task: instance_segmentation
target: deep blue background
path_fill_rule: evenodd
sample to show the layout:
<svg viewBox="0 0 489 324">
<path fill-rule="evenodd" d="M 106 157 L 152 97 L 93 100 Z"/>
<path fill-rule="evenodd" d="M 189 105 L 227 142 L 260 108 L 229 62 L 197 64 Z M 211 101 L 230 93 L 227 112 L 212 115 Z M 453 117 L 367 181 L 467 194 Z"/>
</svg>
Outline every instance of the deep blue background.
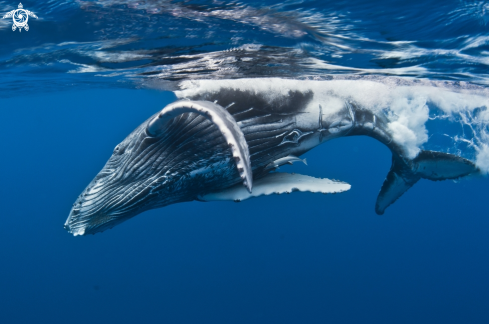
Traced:
<svg viewBox="0 0 489 324">
<path fill-rule="evenodd" d="M 390 154 L 387 148 L 369 138 L 351 138 L 334 140 L 306 154 L 309 167 L 299 164 L 281 169 L 347 181 L 353 185 L 351 191 L 336 195 L 295 194 L 257 198 L 240 203 L 226 202 L 177 204 L 142 214 L 111 230 L 90 237 L 73 237 L 62 228 L 74 200 L 102 167 L 116 145 L 140 123 L 173 99 L 173 94 L 144 90 L 93 90 L 0 99 L 0 246 L 0 323 L 375 323 L 487 323 L 489 319 L 489 250 L 488 179 L 476 179 L 457 183 L 420 181 L 381 217 L 374 214 L 376 196 L 390 167 Z"/>
</svg>

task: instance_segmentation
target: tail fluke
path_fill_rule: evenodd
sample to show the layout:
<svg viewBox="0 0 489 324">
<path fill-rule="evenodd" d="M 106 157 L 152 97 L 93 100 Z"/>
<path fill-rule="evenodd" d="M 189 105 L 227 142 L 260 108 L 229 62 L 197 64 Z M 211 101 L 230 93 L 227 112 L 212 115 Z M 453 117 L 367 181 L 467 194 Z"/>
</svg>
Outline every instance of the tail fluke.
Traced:
<svg viewBox="0 0 489 324">
<path fill-rule="evenodd" d="M 407 164 L 397 155 L 393 155 L 391 168 L 382 186 L 376 202 L 375 210 L 378 215 L 382 215 L 387 207 L 391 205 L 422 177 L 416 174 L 415 174 Z"/>
<path fill-rule="evenodd" d="M 468 160 L 455 155 L 445 153 L 430 151 L 421 151 L 415 159 L 407 162 L 397 155 L 393 155 L 393 160 L 391 168 L 385 180 L 378 196 L 375 209 L 377 214 L 382 215 L 387 207 L 393 203 L 400 197 L 421 178 L 427 179 L 435 181 L 460 178 L 478 172 L 478 169 L 474 163 Z"/>
</svg>

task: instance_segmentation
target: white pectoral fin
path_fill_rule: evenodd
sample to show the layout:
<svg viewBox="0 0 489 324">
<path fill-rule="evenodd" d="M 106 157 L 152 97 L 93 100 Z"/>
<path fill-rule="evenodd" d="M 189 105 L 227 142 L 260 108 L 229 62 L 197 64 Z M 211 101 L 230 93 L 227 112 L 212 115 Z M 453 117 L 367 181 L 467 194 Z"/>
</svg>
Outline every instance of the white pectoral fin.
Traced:
<svg viewBox="0 0 489 324">
<path fill-rule="evenodd" d="M 207 201 L 224 201 L 228 200 L 235 201 L 241 201 L 250 198 L 265 195 L 288 193 L 296 191 L 319 193 L 339 193 L 350 189 L 351 185 L 347 183 L 328 179 L 316 178 L 304 175 L 285 173 L 271 173 L 260 179 L 254 181 L 253 190 L 250 194 L 242 185 L 236 185 L 219 192 L 210 193 L 199 197 L 200 200 Z"/>
</svg>

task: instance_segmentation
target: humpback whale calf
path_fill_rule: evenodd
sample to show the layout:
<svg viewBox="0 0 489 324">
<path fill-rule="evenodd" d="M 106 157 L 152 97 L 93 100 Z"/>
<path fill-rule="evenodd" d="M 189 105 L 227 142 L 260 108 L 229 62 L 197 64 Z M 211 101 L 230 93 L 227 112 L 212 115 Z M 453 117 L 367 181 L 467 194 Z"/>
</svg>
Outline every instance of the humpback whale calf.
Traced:
<svg viewBox="0 0 489 324">
<path fill-rule="evenodd" d="M 105 230 L 145 211 L 179 202 L 192 201 L 242 200 L 257 196 L 298 191 L 333 193 L 347 191 L 351 186 L 341 181 L 315 178 L 304 175 L 275 172 L 273 165 L 280 165 L 329 140 L 347 136 L 370 136 L 387 146 L 392 153 L 392 166 L 382 186 L 375 205 L 376 214 L 381 214 L 420 179 L 438 180 L 455 179 L 482 172 L 476 163 L 455 154 L 420 149 L 427 134 L 423 126 L 427 118 L 426 105 L 416 103 L 416 93 L 423 97 L 423 91 L 414 91 L 403 104 L 385 100 L 389 89 L 380 91 L 369 83 L 362 84 L 363 95 L 350 90 L 349 95 L 344 95 L 349 83 L 271 79 L 191 81 L 181 90 L 175 92 L 179 100 L 168 105 L 140 125 L 115 148 L 108 162 L 77 199 L 65 224 L 65 228 L 75 235 L 93 234 Z"/>
</svg>

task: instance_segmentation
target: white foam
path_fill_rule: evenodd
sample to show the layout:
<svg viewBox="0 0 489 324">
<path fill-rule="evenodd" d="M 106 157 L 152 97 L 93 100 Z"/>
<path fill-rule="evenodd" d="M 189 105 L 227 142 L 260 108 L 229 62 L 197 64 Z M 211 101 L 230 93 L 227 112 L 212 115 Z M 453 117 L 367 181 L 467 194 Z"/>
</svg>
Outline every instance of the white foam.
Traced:
<svg viewBox="0 0 489 324">
<path fill-rule="evenodd" d="M 393 114 L 397 115 L 392 122 L 388 123 L 388 129 L 392 132 L 394 141 L 404 147 L 407 157 L 412 158 L 416 157 L 420 150 L 420 146 L 428 140 L 427 129 L 426 131 L 425 124 L 429 116 L 429 109 L 426 104 L 426 98 L 422 97 L 409 98 L 409 96 L 405 97 L 401 96 L 393 100 L 390 107 Z"/>
<path fill-rule="evenodd" d="M 482 143 L 484 144 L 481 144 L 478 150 L 478 153 L 476 157 L 476 165 L 480 168 L 483 173 L 488 174 L 489 172 L 489 147 L 486 143 Z"/>
</svg>

